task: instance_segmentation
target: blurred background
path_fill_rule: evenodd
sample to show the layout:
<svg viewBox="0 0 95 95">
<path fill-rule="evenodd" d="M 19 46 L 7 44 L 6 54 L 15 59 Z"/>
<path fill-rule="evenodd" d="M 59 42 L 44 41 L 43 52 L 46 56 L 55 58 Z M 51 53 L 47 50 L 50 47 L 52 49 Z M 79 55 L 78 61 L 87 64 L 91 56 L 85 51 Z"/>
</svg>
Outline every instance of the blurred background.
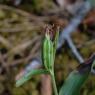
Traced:
<svg viewBox="0 0 95 95">
<path fill-rule="evenodd" d="M 50 83 L 50 77 L 41 75 L 35 76 L 29 81 L 22 86 L 18 88 L 15 87 L 15 78 L 17 74 L 27 66 L 30 64 L 33 59 L 39 56 L 41 49 L 41 45 L 44 34 L 44 28 L 46 24 L 58 24 L 59 27 L 60 25 L 60 31 L 66 27 L 69 23 L 73 16 L 67 11 L 66 10 L 62 11 L 62 6 L 60 9 L 60 5 L 59 5 L 53 0 L 0 0 L 0 95 L 46 95 L 46 91 L 44 89 L 45 87 L 49 88 L 50 94 L 52 89 L 53 88 L 49 85 L 45 85 Z M 85 60 L 95 51 L 95 11 L 94 9 L 89 12 L 85 18 L 81 23 L 77 29 L 77 30 L 73 32 L 71 36 L 72 36 L 73 42 L 75 43 L 76 47 L 79 51 Z M 79 63 L 76 59 L 72 52 L 67 43 L 64 43 L 61 48 L 57 52 L 55 62 L 55 72 L 58 90 L 64 82 L 64 81 L 71 71 L 79 65 Z M 88 80 L 85 84 L 81 90 L 81 95 L 95 95 L 95 75 L 91 74 Z M 43 77 L 47 77 L 47 81 L 44 80 Z"/>
</svg>

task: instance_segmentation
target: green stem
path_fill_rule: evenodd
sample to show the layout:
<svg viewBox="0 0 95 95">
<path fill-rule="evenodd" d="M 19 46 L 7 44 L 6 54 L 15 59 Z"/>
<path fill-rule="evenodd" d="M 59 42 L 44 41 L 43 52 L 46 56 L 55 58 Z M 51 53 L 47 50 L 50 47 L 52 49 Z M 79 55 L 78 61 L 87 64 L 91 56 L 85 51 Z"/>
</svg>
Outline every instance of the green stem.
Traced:
<svg viewBox="0 0 95 95">
<path fill-rule="evenodd" d="M 53 72 L 50 72 L 52 80 L 53 87 L 55 95 L 58 95 L 57 86 L 56 87 L 55 77 Z"/>
</svg>

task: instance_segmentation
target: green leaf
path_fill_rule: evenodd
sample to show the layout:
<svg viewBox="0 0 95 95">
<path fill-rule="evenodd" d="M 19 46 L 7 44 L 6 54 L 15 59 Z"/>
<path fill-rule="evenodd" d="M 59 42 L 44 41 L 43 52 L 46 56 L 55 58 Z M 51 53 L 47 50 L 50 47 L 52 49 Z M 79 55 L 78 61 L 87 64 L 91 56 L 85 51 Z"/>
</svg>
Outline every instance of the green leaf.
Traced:
<svg viewBox="0 0 95 95">
<path fill-rule="evenodd" d="M 91 70 L 91 66 L 87 64 L 83 64 L 81 65 L 75 70 L 71 72 L 71 73 L 67 78 L 61 89 L 59 93 L 59 95 L 79 95 L 79 92 L 82 86 L 88 77 Z"/>
<path fill-rule="evenodd" d="M 54 42 L 53 41 L 54 46 L 53 53 L 54 59 L 55 61 L 55 56 L 57 47 L 59 35 L 59 27 L 58 27 L 56 32 Z"/>
<path fill-rule="evenodd" d="M 55 35 L 54 44 L 54 55 L 55 55 L 57 47 L 59 35 L 59 26 L 58 28 Z"/>
<path fill-rule="evenodd" d="M 41 69 L 36 69 L 32 70 L 23 76 L 18 80 L 16 82 L 16 87 L 18 87 L 22 85 L 29 80 L 30 80 L 33 75 L 43 74 L 47 74 L 48 72 L 48 71 Z"/>
</svg>

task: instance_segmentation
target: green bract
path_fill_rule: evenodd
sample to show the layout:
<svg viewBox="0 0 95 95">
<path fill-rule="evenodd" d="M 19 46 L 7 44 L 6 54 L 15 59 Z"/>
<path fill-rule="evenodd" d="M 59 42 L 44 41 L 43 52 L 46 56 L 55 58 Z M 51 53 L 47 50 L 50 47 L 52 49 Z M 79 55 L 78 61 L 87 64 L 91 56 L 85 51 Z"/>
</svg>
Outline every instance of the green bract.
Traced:
<svg viewBox="0 0 95 95">
<path fill-rule="evenodd" d="M 55 31 L 55 36 L 53 36 L 54 38 L 53 42 L 51 39 L 52 39 L 51 36 L 53 35 L 50 35 L 54 33 L 49 33 L 52 31 L 47 30 L 45 36 L 45 38 L 43 44 L 42 56 L 43 54 L 42 58 L 43 56 L 43 61 L 44 65 L 47 70 L 51 70 L 53 66 L 55 58 L 56 48 L 59 34 L 58 30 L 56 33 Z"/>
<path fill-rule="evenodd" d="M 43 57 L 44 65 L 46 69 L 51 69 L 52 65 L 52 63 L 54 63 L 53 49 L 53 44 L 51 40 L 50 41 L 50 37 L 47 33 L 45 36 L 45 39 L 43 45 Z"/>
</svg>

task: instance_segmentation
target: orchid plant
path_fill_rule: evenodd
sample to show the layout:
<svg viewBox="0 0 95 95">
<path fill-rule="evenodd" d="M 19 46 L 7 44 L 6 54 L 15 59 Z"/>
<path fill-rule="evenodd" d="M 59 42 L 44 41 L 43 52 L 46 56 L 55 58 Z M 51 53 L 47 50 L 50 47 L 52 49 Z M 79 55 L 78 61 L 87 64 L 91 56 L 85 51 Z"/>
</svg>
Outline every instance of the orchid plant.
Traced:
<svg viewBox="0 0 95 95">
<path fill-rule="evenodd" d="M 88 78 L 90 73 L 91 72 L 93 71 L 94 72 L 95 63 L 94 59 L 95 61 L 95 54 L 93 55 L 86 61 L 82 64 L 79 65 L 75 70 L 71 72 L 69 76 L 67 78 L 62 87 L 59 91 L 60 92 L 58 92 L 55 79 L 54 68 L 54 64 L 56 51 L 59 34 L 59 27 L 57 27 L 53 25 L 54 26 L 47 26 L 45 29 L 45 34 L 42 46 L 42 58 L 43 68 L 39 69 L 33 69 L 26 73 L 24 71 L 24 73 L 18 80 L 17 78 L 16 85 L 18 87 L 20 86 L 29 80 L 33 75 L 42 74 L 49 74 L 51 77 L 54 90 L 55 95 L 79 95 L 80 89 L 84 83 Z"/>
<path fill-rule="evenodd" d="M 22 85 L 29 80 L 30 80 L 33 75 L 42 74 L 49 74 L 51 77 L 54 90 L 55 95 L 78 95 L 80 94 L 80 90 L 85 81 L 87 80 L 90 74 L 90 73 L 94 73 L 95 75 L 95 54 L 92 55 L 89 59 L 85 61 L 80 55 L 77 51 L 73 43 L 72 44 L 72 39 L 70 37 L 70 33 L 74 31 L 83 19 L 88 12 L 93 8 L 91 7 L 95 7 L 95 0 L 86 0 L 83 7 L 79 8 L 79 10 L 82 10 L 78 12 L 78 15 L 75 15 L 75 17 L 68 26 L 69 27 L 67 27 L 63 30 L 61 35 L 59 39 L 59 27 L 53 26 L 47 26 L 45 29 L 45 35 L 43 40 L 42 49 L 42 60 L 43 68 L 39 69 L 32 69 L 27 72 L 25 71 L 23 71 L 22 76 L 21 74 L 19 78 L 17 78 L 16 82 L 16 86 L 18 87 Z M 65 81 L 63 85 L 59 91 L 60 92 L 58 92 L 55 79 L 54 68 L 54 63 L 55 59 L 56 49 L 62 45 L 64 38 L 67 41 L 74 54 L 77 58 L 81 64 L 74 70 L 71 72 Z M 58 41 L 60 41 L 61 44 L 60 45 Z"/>
</svg>

